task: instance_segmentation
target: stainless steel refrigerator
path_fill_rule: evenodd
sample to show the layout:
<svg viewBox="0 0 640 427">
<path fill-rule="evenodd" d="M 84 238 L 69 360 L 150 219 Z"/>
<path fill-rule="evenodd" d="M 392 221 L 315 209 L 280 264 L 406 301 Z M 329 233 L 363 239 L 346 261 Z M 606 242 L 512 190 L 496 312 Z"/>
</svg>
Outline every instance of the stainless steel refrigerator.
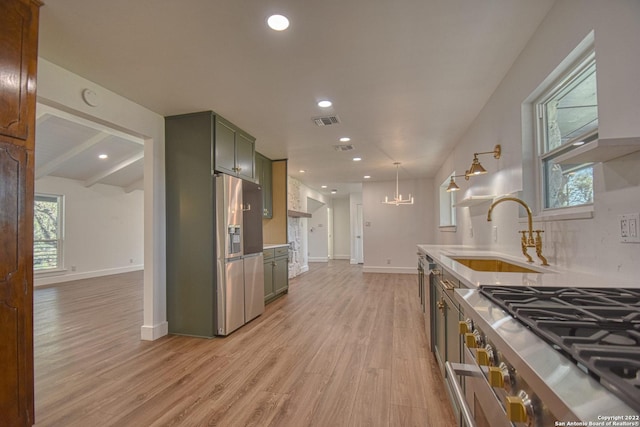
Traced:
<svg viewBox="0 0 640 427">
<path fill-rule="evenodd" d="M 260 185 L 224 174 L 218 174 L 216 178 L 216 207 L 217 273 L 217 335 L 227 335 L 261 314 L 264 310 L 264 278 L 262 224 L 262 199 Z"/>
</svg>

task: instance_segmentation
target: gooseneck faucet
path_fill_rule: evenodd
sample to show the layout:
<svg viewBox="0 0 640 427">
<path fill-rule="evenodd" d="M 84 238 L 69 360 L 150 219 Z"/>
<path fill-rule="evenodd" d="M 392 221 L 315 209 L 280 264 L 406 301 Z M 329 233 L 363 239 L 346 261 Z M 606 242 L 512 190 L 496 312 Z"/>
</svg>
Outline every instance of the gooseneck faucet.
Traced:
<svg viewBox="0 0 640 427">
<path fill-rule="evenodd" d="M 528 262 L 533 263 L 533 260 L 527 251 L 527 247 L 534 247 L 536 250 L 536 254 L 541 261 L 543 266 L 547 266 L 549 265 L 546 258 L 542 254 L 542 239 L 541 234 L 544 230 L 533 230 L 533 222 L 531 209 L 529 207 L 523 200 L 513 197 L 502 197 L 502 198 L 495 200 L 491 205 L 488 211 L 487 217 L 487 221 L 492 221 L 491 214 L 494 207 L 500 203 L 507 201 L 512 201 L 521 204 L 526 210 L 528 218 L 528 230 L 519 231 L 522 235 L 521 242 L 522 251 Z M 534 231 L 536 235 L 534 239 Z"/>
</svg>

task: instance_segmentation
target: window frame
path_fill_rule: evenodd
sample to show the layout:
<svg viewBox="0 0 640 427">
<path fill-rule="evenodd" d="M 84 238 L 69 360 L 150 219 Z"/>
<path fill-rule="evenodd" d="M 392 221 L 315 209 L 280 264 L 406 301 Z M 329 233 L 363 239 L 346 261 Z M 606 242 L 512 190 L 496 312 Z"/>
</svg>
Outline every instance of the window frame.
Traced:
<svg viewBox="0 0 640 427">
<path fill-rule="evenodd" d="M 34 193 L 34 222 L 35 220 L 35 205 L 38 201 L 38 198 L 55 198 L 57 201 L 58 210 L 57 221 L 57 229 L 58 231 L 56 239 L 50 239 L 42 240 L 36 239 L 35 232 L 33 238 L 33 243 L 34 259 L 33 266 L 34 274 L 40 274 L 60 271 L 64 271 L 64 259 L 63 255 L 64 243 L 64 214 L 65 210 L 64 201 L 64 195 L 45 193 Z M 48 268 L 36 268 L 36 243 L 45 241 L 46 242 L 56 241 L 56 266 Z"/>
<path fill-rule="evenodd" d="M 595 198 L 595 190 L 592 182 L 592 202 L 578 205 L 554 207 L 547 207 L 548 192 L 546 167 L 547 161 L 579 148 L 579 146 L 572 146 L 575 142 L 580 141 L 589 142 L 598 138 L 599 127 L 574 137 L 559 146 L 547 151 L 547 122 L 545 105 L 579 78 L 593 66 L 597 67 L 595 51 L 593 44 L 576 59 L 566 66 L 559 76 L 544 87 L 539 95 L 534 98 L 532 102 L 534 141 L 534 158 L 536 181 L 536 196 L 539 216 L 560 216 L 573 213 L 580 214 L 593 211 L 593 198 Z M 589 167 L 589 164 L 585 164 L 580 167 Z"/>
<path fill-rule="evenodd" d="M 455 231 L 457 226 L 456 211 L 456 191 L 447 192 L 446 189 L 447 189 L 451 179 L 455 175 L 455 171 L 452 174 L 448 175 L 444 182 L 439 187 L 439 199 L 440 203 L 439 216 L 439 229 L 442 231 Z"/>
</svg>

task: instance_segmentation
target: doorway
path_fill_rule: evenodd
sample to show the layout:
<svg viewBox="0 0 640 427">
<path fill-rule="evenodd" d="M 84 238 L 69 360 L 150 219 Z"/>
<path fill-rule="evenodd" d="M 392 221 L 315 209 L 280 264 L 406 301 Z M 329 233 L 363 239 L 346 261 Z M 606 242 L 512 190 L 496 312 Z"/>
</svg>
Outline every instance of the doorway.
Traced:
<svg viewBox="0 0 640 427">
<path fill-rule="evenodd" d="M 362 204 L 357 204 L 356 207 L 355 230 L 354 237 L 355 235 L 354 246 L 354 259 L 356 264 L 364 264 L 364 255 L 363 242 L 364 238 L 363 217 L 363 208 Z"/>
</svg>

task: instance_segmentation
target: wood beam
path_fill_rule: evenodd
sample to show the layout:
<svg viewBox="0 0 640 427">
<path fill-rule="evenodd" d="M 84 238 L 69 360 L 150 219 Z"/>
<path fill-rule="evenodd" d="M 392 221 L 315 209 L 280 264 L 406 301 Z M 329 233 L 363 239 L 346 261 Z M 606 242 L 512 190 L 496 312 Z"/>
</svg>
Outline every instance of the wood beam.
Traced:
<svg viewBox="0 0 640 427">
<path fill-rule="evenodd" d="M 99 133 L 81 144 L 53 159 L 43 165 L 36 170 L 35 177 L 36 180 L 48 175 L 58 169 L 61 165 L 82 153 L 110 136 L 108 133 Z"/>
<path fill-rule="evenodd" d="M 141 159 L 144 157 L 144 153 L 145 152 L 141 151 L 110 168 L 99 173 L 83 182 L 85 187 L 89 187 L 97 183 L 101 180 L 119 171 Z"/>
</svg>

